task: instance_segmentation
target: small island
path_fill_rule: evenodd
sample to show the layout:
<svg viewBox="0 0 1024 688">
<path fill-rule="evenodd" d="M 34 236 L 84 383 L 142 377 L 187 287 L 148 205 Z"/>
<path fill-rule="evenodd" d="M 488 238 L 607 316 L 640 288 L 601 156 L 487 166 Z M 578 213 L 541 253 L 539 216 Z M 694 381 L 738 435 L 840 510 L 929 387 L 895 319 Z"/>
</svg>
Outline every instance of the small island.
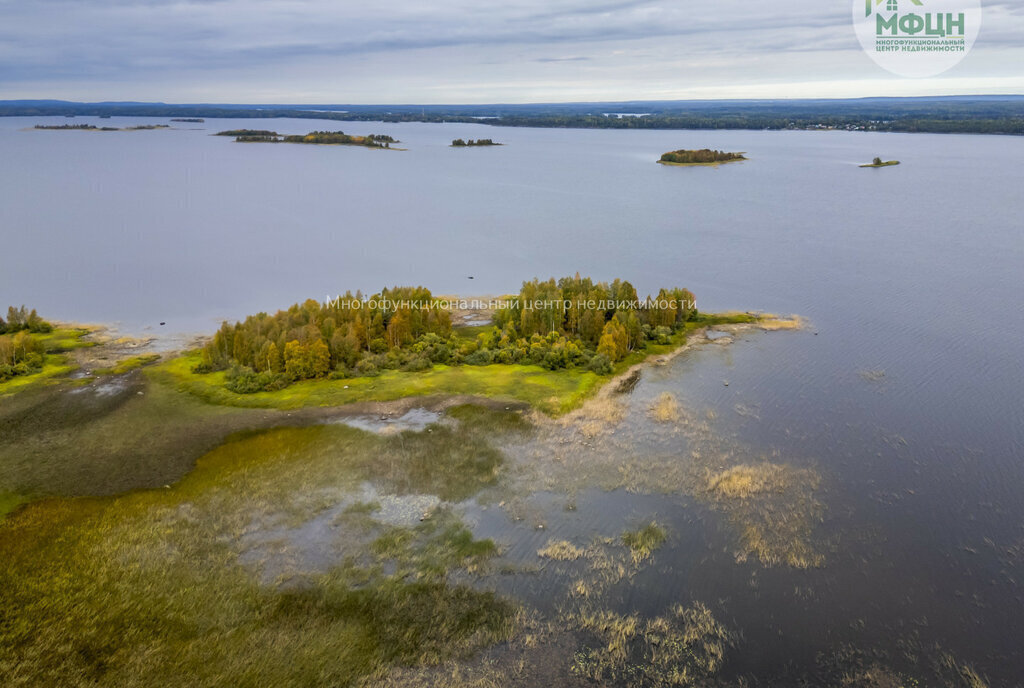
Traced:
<svg viewBox="0 0 1024 688">
<path fill-rule="evenodd" d="M 721 163 L 739 161 L 748 159 L 741 153 L 706 149 L 694 150 L 683 149 L 664 153 L 658 161 L 659 164 L 680 166 L 709 165 L 715 166 Z"/>
<path fill-rule="evenodd" d="M 198 123 L 204 123 L 206 119 L 200 118 L 173 118 L 169 121 L 175 122 Z"/>
<path fill-rule="evenodd" d="M 901 164 L 899 160 L 882 161 L 880 157 L 875 157 L 872 162 L 873 163 L 859 165 L 862 168 L 872 168 L 892 166 Z"/>
<path fill-rule="evenodd" d="M 161 129 L 169 129 L 169 125 L 160 124 L 140 125 L 122 128 L 114 127 L 99 127 L 89 124 L 82 124 L 46 125 L 36 124 L 33 129 L 42 130 L 63 130 L 67 131 L 71 130 L 80 131 L 131 131 Z"/>
<path fill-rule="evenodd" d="M 276 131 L 266 130 L 240 129 L 234 130 L 227 130 L 215 133 L 214 136 L 227 136 L 231 137 L 248 136 L 261 137 L 276 138 L 281 136 Z"/>
<path fill-rule="evenodd" d="M 472 140 L 474 139 L 465 140 L 461 139 L 452 140 L 451 147 L 466 147 L 489 146 L 499 146 L 504 144 L 495 142 L 491 139 L 482 139 Z"/>
<path fill-rule="evenodd" d="M 341 131 L 314 131 L 304 135 L 281 135 L 274 131 L 241 129 L 218 132 L 217 136 L 234 136 L 236 142 L 249 143 L 288 143 L 334 145 L 357 145 L 366 147 L 390 149 L 390 143 L 398 143 L 398 140 L 388 135 L 376 134 L 371 134 L 363 136 L 346 134 Z"/>
</svg>

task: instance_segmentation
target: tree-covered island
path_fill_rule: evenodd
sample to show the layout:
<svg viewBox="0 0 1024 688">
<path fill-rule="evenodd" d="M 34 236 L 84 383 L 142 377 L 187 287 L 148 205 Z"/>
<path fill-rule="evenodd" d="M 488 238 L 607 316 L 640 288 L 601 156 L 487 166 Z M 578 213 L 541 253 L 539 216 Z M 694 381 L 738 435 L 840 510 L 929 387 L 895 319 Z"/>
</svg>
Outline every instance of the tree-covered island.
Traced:
<svg viewBox="0 0 1024 688">
<path fill-rule="evenodd" d="M 472 140 L 474 139 L 465 140 L 461 139 L 452 140 L 451 147 L 468 147 L 491 146 L 499 146 L 504 144 L 495 142 L 491 139 L 482 139 Z"/>
<path fill-rule="evenodd" d="M 664 153 L 658 161 L 660 164 L 671 165 L 715 165 L 726 162 L 740 161 L 748 159 L 741 153 L 706 149 L 692 150 L 683 149 Z"/>
<path fill-rule="evenodd" d="M 170 128 L 170 125 L 160 124 L 139 125 L 121 128 L 115 127 L 99 127 L 89 124 L 82 124 L 46 125 L 36 124 L 33 129 L 42 130 L 65 130 L 88 131 L 134 131 L 143 130 L 166 129 Z"/>
<path fill-rule="evenodd" d="M 244 136 L 278 138 L 282 136 L 275 131 L 267 130 L 243 129 L 235 129 L 233 130 L 227 130 L 215 133 L 215 136 L 237 137 Z"/>
<path fill-rule="evenodd" d="M 377 134 L 361 135 L 348 135 L 341 131 L 314 131 L 304 135 L 282 135 L 273 131 L 240 129 L 217 132 L 217 136 L 234 136 L 236 142 L 251 143 L 288 143 L 334 145 L 355 145 L 376 148 L 390 148 L 390 143 L 398 143 L 398 140 L 388 135 Z"/>
<path fill-rule="evenodd" d="M 666 344 L 698 316 L 693 294 L 682 288 L 661 289 L 656 297 L 641 299 L 629 281 L 597 282 L 579 276 L 524 283 L 519 295 L 503 300 L 494 314 L 493 325 L 481 328 L 468 338 L 453 328 L 450 311 L 424 287 L 395 287 L 366 298 L 357 292 L 323 303 L 311 300 L 272 315 L 261 313 L 234 324 L 225 323 L 202 351 L 194 373 L 227 370 L 227 389 L 239 393 L 276 390 L 302 379 L 376 376 L 385 370 L 424 371 L 436 365 L 536 364 L 548 370 L 581 369 L 604 375 L 612 372 L 614 364 L 651 344 Z"/>
</svg>

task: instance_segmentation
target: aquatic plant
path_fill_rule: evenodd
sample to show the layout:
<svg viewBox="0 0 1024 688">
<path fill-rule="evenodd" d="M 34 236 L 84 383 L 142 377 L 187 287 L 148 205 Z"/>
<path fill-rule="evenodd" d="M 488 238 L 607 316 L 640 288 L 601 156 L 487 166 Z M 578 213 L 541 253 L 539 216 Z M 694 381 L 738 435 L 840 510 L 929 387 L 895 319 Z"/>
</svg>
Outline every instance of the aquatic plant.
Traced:
<svg viewBox="0 0 1024 688">
<path fill-rule="evenodd" d="M 624 532 L 621 537 L 622 543 L 630 549 L 635 562 L 646 560 L 658 549 L 663 545 L 667 538 L 667 530 L 656 522 L 652 521 L 638 529 Z"/>
<path fill-rule="evenodd" d="M 664 423 L 675 422 L 679 420 L 680 416 L 680 409 L 678 401 L 672 393 L 668 392 L 664 392 L 655 400 L 650 409 L 650 414 L 656 421 Z"/>
</svg>

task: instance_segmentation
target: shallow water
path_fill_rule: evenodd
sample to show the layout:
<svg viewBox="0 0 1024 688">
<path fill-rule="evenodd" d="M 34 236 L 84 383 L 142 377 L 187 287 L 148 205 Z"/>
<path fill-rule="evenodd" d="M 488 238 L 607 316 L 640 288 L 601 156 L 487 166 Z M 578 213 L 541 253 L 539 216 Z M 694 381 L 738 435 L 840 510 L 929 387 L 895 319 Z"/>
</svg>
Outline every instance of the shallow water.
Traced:
<svg viewBox="0 0 1024 688">
<path fill-rule="evenodd" d="M 1018 584 L 1024 571 L 1024 369 L 1018 349 L 1024 337 L 1024 245 L 1019 165 L 1024 138 L 808 132 L 501 130 L 481 125 L 371 124 L 281 120 L 210 120 L 194 129 L 139 132 L 22 131 L 42 118 L 0 119 L 4 254 L 20 256 L 0 270 L 0 300 L 36 306 L 46 317 L 119 322 L 125 332 L 210 331 L 217 321 L 359 287 L 368 292 L 393 284 L 425 284 L 438 293 L 508 293 L 526 278 L 582 272 L 601 279 L 630 278 L 642 294 L 673 283 L 691 288 L 703 310 L 737 308 L 801 314 L 811 323 L 803 332 L 745 333 L 730 344 L 709 344 L 645 372 L 625 399 L 626 416 L 611 432 L 556 428 L 505 448 L 517 487 L 504 503 L 457 505 L 477 534 L 498 540 L 508 561 L 541 571 L 497 578 L 489 584 L 544 609 L 559 605 L 573 576 L 571 563 L 547 563 L 535 555 L 552 537 L 584 544 L 653 517 L 669 527 L 669 540 L 648 566 L 609 591 L 610 605 L 654 615 L 673 602 L 704 600 L 745 636 L 742 651 L 731 654 L 727 671 L 765 676 L 798 674 L 844 643 L 887 649 L 909 636 L 939 645 L 977 667 L 995 685 L 1017 685 L 1023 672 L 1024 604 Z M 813 493 L 824 509 L 811 534 L 825 561 L 819 569 L 766 566 L 754 556 L 737 563 L 737 524 L 695 490 L 693 451 L 726 464 L 764 460 L 816 470 L 822 482 Z M 286 134 L 324 128 L 395 134 L 406 152 L 311 146 L 244 146 L 207 135 L 220 129 L 271 126 Z M 717 168 L 668 168 L 653 163 L 666 149 L 704 147 L 747 151 L 751 161 Z M 678 397 L 687 420 L 678 432 L 648 419 L 648 407 L 665 391 Z M 450 139 L 484 136 L 509 144 L 495 149 L 451 150 Z M 877 170 L 856 167 L 876 155 L 903 160 L 899 167 Z M 603 473 L 597 455 L 630 468 L 629 475 Z"/>
<path fill-rule="evenodd" d="M 422 430 L 439 421 L 441 417 L 439 413 L 420 408 L 413 408 L 400 415 L 396 416 L 373 414 L 349 415 L 335 419 L 330 422 L 343 424 L 370 432 L 382 434 L 391 434 L 409 430 L 413 431 Z"/>
</svg>

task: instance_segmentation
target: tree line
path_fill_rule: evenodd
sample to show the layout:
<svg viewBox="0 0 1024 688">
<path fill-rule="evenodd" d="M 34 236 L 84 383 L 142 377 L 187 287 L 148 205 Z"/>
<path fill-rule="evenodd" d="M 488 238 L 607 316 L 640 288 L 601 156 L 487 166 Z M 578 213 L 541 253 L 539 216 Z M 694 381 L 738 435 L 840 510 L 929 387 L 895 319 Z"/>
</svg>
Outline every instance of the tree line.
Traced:
<svg viewBox="0 0 1024 688">
<path fill-rule="evenodd" d="M 373 376 L 385 370 L 422 371 L 437 365 L 535 364 L 549 369 L 576 368 L 609 374 L 614 363 L 652 342 L 664 344 L 697 314 L 692 293 L 684 289 L 661 289 L 655 299 L 640 300 L 629 281 L 597 282 L 578 276 L 553 280 L 524 282 L 519 294 L 496 311 L 493 326 L 473 337 L 460 336 L 452 327 L 450 312 L 423 287 L 395 287 L 366 298 L 359 291 L 324 303 L 310 300 L 274 314 L 260 313 L 233 324 L 225 322 L 201 351 L 201 360 L 192 371 L 201 374 L 225 369 L 227 388 L 238 393 L 279 390 L 297 380 Z"/>
<path fill-rule="evenodd" d="M 496 143 L 491 139 L 482 139 L 472 140 L 474 139 L 464 140 L 460 138 L 452 141 L 451 146 L 456 147 L 483 146 L 488 146 L 501 145 L 503 144 Z"/>
</svg>

